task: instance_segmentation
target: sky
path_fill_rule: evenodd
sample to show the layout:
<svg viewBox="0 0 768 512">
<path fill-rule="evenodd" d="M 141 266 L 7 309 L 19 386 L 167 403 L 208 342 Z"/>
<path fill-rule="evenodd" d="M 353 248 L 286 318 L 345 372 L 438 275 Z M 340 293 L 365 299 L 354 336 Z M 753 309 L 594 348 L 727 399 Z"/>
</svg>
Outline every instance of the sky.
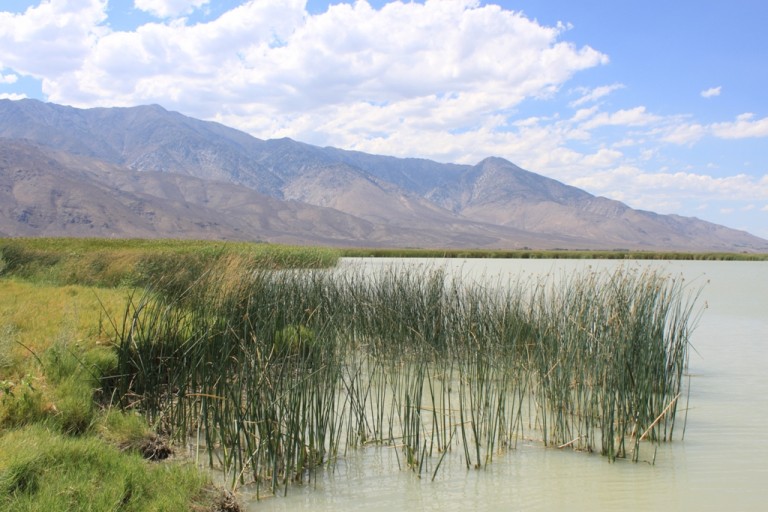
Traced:
<svg viewBox="0 0 768 512">
<path fill-rule="evenodd" d="M 489 156 L 501 156 L 526 169 L 645 210 L 696 217 L 768 238 L 768 2 L 761 0 L 625 0 L 520 0 L 498 1 L 454 0 L 393 1 L 247 0 L 0 0 L 0 99 L 32 98 L 83 108 L 156 104 L 192 117 L 221 122 L 263 139 L 287 137 L 307 143 L 388 155 L 473 164 Z"/>
</svg>

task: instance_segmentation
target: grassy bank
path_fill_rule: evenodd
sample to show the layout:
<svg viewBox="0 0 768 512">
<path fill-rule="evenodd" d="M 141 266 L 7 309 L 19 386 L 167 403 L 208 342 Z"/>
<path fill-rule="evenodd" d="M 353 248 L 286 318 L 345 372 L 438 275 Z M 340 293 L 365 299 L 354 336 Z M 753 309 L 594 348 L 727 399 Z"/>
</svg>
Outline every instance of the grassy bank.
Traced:
<svg viewBox="0 0 768 512">
<path fill-rule="evenodd" d="M 16 511 L 123 510 L 214 510 L 219 499 L 206 477 L 190 464 L 161 465 L 145 460 L 141 447 L 150 445 L 157 435 L 143 417 L 109 408 L 110 397 L 103 396 L 101 377 L 114 374 L 117 360 L 104 322 L 110 314 L 118 314 L 125 301 L 126 291 L 119 289 L 98 289 L 74 285 L 58 286 L 4 279 L 0 283 L 0 481 L 0 510 Z"/>
<path fill-rule="evenodd" d="M 177 449 L 172 453 L 161 425 L 149 423 L 143 415 L 113 407 L 116 397 L 105 393 L 104 381 L 116 375 L 118 360 L 112 341 L 116 333 L 110 321 L 121 316 L 129 296 L 150 287 L 160 295 L 177 296 L 215 268 L 220 270 L 236 261 L 239 268 L 327 267 L 336 261 L 333 251 L 261 245 L 208 243 L 204 242 L 48 239 L 0 239 L 0 510 L 237 510 L 229 496 L 215 490 L 206 476 Z M 156 460 L 170 456 L 171 463 L 161 463 Z"/>
</svg>

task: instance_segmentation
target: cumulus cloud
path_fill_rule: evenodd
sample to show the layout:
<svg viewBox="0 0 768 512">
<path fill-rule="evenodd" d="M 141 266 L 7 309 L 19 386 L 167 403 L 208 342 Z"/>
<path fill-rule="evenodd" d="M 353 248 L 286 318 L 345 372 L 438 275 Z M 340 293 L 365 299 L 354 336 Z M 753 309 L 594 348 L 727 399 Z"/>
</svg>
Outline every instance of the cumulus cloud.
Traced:
<svg viewBox="0 0 768 512">
<path fill-rule="evenodd" d="M 175 17 L 180 15 L 189 13 L 209 3 L 209 0 L 135 0 L 134 3 L 135 8 L 147 12 L 156 17 L 163 18 Z"/>
<path fill-rule="evenodd" d="M 52 0 L 29 8 L 22 13 L 0 12 L 0 64 L 23 75 L 28 75 L 48 81 L 54 81 L 63 74 L 77 70 L 101 36 L 105 35 L 106 29 L 100 25 L 106 18 L 105 10 L 108 0 L 82 0 L 78 2 L 69 2 L 65 0 Z"/>
<path fill-rule="evenodd" d="M 0 63 L 17 72 L 41 78 L 48 100 L 83 107 L 157 103 L 196 117 L 219 120 L 262 137 L 289 136 L 309 142 L 380 149 L 395 154 L 403 138 L 412 135 L 421 140 L 415 155 L 432 156 L 449 152 L 440 144 L 457 139 L 456 132 L 471 132 L 463 139 L 480 138 L 508 122 L 508 113 L 528 98 L 549 98 L 578 71 L 607 63 L 607 56 L 587 46 L 579 47 L 561 39 L 565 26 L 547 27 L 516 12 L 470 0 L 428 0 L 423 3 L 390 2 L 377 10 L 364 0 L 330 6 L 326 12 L 310 16 L 303 0 L 248 0 L 211 21 L 191 25 L 185 18 L 145 24 L 132 31 L 111 31 L 103 24 L 107 0 L 84 0 L 76 9 L 63 0 L 53 0 L 25 13 L 0 17 Z M 200 0 L 135 0 L 135 6 L 162 17 L 173 17 L 206 3 Z M 417 137 L 428 130 L 430 137 Z"/>
<path fill-rule="evenodd" d="M 28 97 L 25 94 L 21 93 L 0 93 L 0 99 L 2 99 L 15 100 L 13 101 L 24 99 Z"/>
<path fill-rule="evenodd" d="M 709 98 L 719 96 L 721 93 L 722 87 L 720 86 L 716 86 L 718 87 L 714 87 L 701 91 L 700 95 L 704 98 Z"/>
</svg>

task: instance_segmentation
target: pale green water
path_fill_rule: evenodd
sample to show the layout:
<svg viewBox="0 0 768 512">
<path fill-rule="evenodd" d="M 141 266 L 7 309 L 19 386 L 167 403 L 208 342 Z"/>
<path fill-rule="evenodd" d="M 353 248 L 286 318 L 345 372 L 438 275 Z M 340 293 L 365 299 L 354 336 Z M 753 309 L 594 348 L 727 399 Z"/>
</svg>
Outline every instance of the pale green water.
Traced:
<svg viewBox="0 0 768 512">
<path fill-rule="evenodd" d="M 485 510 L 654 510 L 759 511 L 768 510 L 768 262 L 628 262 L 581 260 L 449 260 L 439 263 L 469 279 L 487 279 L 496 284 L 511 276 L 563 275 L 588 269 L 612 269 L 619 265 L 643 268 L 650 267 L 685 277 L 695 289 L 706 283 L 698 303 L 705 309 L 692 338 L 690 407 L 684 439 L 659 447 L 654 464 L 619 461 L 611 463 L 601 456 L 543 447 L 535 441 L 527 441 L 497 459 L 485 470 L 467 470 L 457 451 L 443 463 L 434 481 L 400 468 L 394 448 L 368 448 L 351 452 L 332 469 L 318 473 L 315 482 L 290 488 L 287 497 L 270 498 L 249 504 L 252 511 L 306 510 L 342 512 L 364 510 L 368 512 Z M 343 263 L 355 268 L 361 265 L 379 266 L 391 263 L 386 260 L 348 260 Z M 434 260 L 406 260 L 409 265 L 436 265 Z M 642 458 L 653 459 L 653 448 L 648 446 Z M 685 413 L 679 408 L 678 419 Z"/>
</svg>

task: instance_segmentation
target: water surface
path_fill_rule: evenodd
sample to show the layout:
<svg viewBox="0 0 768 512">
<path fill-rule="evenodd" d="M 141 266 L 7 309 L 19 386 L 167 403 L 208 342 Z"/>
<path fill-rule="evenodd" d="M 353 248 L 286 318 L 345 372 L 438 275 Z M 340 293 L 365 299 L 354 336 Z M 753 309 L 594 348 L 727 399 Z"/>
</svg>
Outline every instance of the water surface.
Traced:
<svg viewBox="0 0 768 512">
<path fill-rule="evenodd" d="M 646 510 L 763 511 L 768 504 L 768 262 L 565 260 L 424 260 L 344 259 L 341 267 L 352 269 L 374 269 L 393 264 L 443 268 L 462 277 L 501 286 L 508 281 L 534 282 L 543 274 L 558 278 L 589 270 L 610 271 L 620 266 L 642 269 L 651 268 L 685 279 L 694 291 L 703 286 L 698 302 L 702 315 L 692 336 L 690 405 L 684 439 L 662 445 L 655 452 L 652 445 L 643 446 L 645 462 L 635 463 L 622 460 L 612 463 L 602 456 L 544 447 L 535 440 L 524 441 L 483 470 L 467 470 L 457 449 L 443 464 L 433 482 L 399 466 L 395 448 L 368 448 L 348 452 L 335 467 L 318 472 L 312 483 L 289 488 L 287 495 L 250 503 L 248 510 L 259 511 L 305 510 L 342 512 L 363 510 L 367 512 L 497 510 Z M 681 428 L 685 407 L 679 407 L 677 428 Z"/>
</svg>

